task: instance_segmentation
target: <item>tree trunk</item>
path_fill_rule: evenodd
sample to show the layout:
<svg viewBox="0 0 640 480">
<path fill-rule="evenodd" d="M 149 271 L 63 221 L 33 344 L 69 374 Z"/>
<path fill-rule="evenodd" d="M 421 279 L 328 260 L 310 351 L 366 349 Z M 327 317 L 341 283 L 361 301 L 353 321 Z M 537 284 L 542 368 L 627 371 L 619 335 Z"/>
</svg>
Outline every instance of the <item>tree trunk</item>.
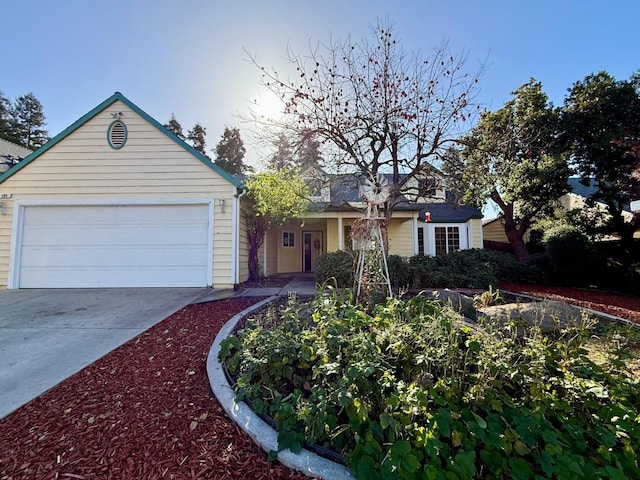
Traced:
<svg viewBox="0 0 640 480">
<path fill-rule="evenodd" d="M 516 228 L 513 220 L 509 223 L 505 220 L 505 233 L 514 252 L 514 253 L 520 262 L 526 262 L 529 256 L 529 252 L 525 242 L 523 238 L 525 232 L 520 229 Z"/>
<path fill-rule="evenodd" d="M 263 242 L 264 236 L 264 231 L 248 229 L 247 232 L 247 238 L 249 246 L 248 268 L 249 272 L 249 281 L 258 281 L 260 278 L 260 267 L 258 257 L 258 252 Z"/>
<path fill-rule="evenodd" d="M 516 256 L 520 262 L 526 262 L 529 256 L 529 252 L 523 237 L 529 225 L 529 221 L 523 220 L 520 225 L 516 225 L 513 215 L 514 208 L 512 203 L 505 203 L 496 190 L 491 195 L 492 200 L 496 202 L 500 208 L 503 214 L 504 226 L 505 234 Z"/>
</svg>

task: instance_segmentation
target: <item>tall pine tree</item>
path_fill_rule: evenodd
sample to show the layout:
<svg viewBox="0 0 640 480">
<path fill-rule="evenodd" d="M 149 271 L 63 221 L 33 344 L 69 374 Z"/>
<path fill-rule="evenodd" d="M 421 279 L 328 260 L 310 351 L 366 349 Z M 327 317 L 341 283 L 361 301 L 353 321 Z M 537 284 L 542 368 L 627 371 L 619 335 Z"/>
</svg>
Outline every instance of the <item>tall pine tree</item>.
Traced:
<svg viewBox="0 0 640 480">
<path fill-rule="evenodd" d="M 234 174 L 243 174 L 251 169 L 242 162 L 246 151 L 238 128 L 230 128 L 226 127 L 215 149 L 216 156 L 215 163 L 229 173 Z"/>
<path fill-rule="evenodd" d="M 11 112 L 13 119 L 16 137 L 21 145 L 34 150 L 46 143 L 49 139 L 47 130 L 43 128 L 45 124 L 45 117 L 43 111 L 42 105 L 37 99 L 34 94 L 30 92 L 17 98 L 12 108 Z"/>
<path fill-rule="evenodd" d="M 188 133 L 187 140 L 190 142 L 194 149 L 206 156 L 206 152 L 205 148 L 206 144 L 206 129 L 203 125 L 198 122 L 194 126 Z"/>
<path fill-rule="evenodd" d="M 12 115 L 12 105 L 8 98 L 0 91 L 0 138 L 16 143 L 20 143 L 20 139 L 16 136 L 14 121 Z"/>
<path fill-rule="evenodd" d="M 172 112 L 170 120 L 163 126 L 175 135 L 182 140 L 186 140 L 183 130 L 182 126 L 176 118 Z"/>
</svg>

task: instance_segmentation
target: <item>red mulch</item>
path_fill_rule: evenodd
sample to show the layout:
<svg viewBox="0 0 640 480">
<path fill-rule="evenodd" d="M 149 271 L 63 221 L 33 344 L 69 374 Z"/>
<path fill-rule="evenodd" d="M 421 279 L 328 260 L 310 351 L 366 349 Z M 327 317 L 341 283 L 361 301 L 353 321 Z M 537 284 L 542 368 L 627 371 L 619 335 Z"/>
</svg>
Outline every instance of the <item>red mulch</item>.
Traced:
<svg viewBox="0 0 640 480">
<path fill-rule="evenodd" d="M 546 298 L 563 301 L 568 303 L 617 316 L 640 324 L 640 298 L 629 296 L 583 289 L 564 287 L 554 287 L 537 285 L 509 284 L 504 283 L 499 286 L 504 290 L 521 293 L 533 296 Z"/>
<path fill-rule="evenodd" d="M 206 372 L 206 357 L 217 332 L 227 320 L 259 299 L 235 298 L 186 307 L 40 396 L 0 421 L 0 479 L 221 479 L 240 478 L 263 479 L 302 479 L 307 478 L 277 463 L 270 463 L 265 453 L 229 419 L 211 393 Z"/>
</svg>

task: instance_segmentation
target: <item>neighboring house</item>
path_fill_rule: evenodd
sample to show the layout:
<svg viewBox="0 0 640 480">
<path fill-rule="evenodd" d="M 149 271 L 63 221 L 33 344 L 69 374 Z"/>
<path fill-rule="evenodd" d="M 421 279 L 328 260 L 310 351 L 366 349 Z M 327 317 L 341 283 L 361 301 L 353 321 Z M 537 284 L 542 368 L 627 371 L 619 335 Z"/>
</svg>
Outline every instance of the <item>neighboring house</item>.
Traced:
<svg viewBox="0 0 640 480">
<path fill-rule="evenodd" d="M 32 150 L 4 139 L 0 138 L 0 174 L 2 174 L 18 163 L 24 158 L 31 154 Z"/>
<path fill-rule="evenodd" d="M 559 205 L 565 211 L 584 208 L 588 206 L 587 201 L 588 197 L 596 191 L 596 186 L 586 186 L 581 183 L 579 178 L 569 178 L 569 184 L 572 191 L 559 198 Z M 498 217 L 484 221 L 482 229 L 485 242 L 493 242 L 507 244 L 509 243 L 504 230 L 504 226 L 501 215 Z M 597 201 L 593 207 L 595 212 L 604 216 L 608 215 L 606 205 Z M 633 216 L 630 207 L 626 207 L 623 215 L 626 221 L 630 221 Z M 617 237 L 608 235 L 598 239 L 602 241 L 612 240 Z M 525 242 L 529 242 L 529 235 L 530 229 L 525 234 L 524 238 Z M 640 231 L 636 231 L 635 237 L 640 239 Z"/>
<path fill-rule="evenodd" d="M 120 93 L 116 92 L 39 149 L 0 176 L 0 288 L 149 287 L 164 286 L 187 287 L 205 286 L 232 287 L 248 278 L 246 238 L 239 213 L 240 182 L 175 136 Z"/>
<path fill-rule="evenodd" d="M 260 255 L 262 274 L 269 275 L 278 273 L 309 272 L 314 270 L 315 262 L 319 256 L 326 252 L 348 249 L 352 246 L 349 234 L 354 221 L 363 217 L 366 207 L 360 189 L 364 179 L 355 175 L 345 174 L 341 175 L 327 174 L 319 168 L 310 168 L 303 172 L 303 177 L 311 187 L 312 202 L 304 218 L 292 220 L 284 227 L 268 231 Z M 483 247 L 481 215 L 477 209 L 467 206 L 457 206 L 447 201 L 447 194 L 440 174 L 434 169 L 428 177 L 416 180 L 412 186 L 417 194 L 416 202 L 403 199 L 395 207 L 388 226 L 389 253 L 407 257 L 418 254 L 439 255 L 458 250 Z"/>
</svg>

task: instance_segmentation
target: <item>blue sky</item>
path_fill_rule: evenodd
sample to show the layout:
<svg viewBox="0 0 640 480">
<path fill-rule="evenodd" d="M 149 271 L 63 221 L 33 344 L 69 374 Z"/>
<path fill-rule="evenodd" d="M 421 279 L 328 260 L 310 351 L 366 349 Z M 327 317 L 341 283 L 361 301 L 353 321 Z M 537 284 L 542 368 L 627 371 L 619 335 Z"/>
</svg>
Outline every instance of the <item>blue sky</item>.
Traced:
<svg viewBox="0 0 640 480">
<path fill-rule="evenodd" d="M 226 126 L 247 127 L 238 119 L 258 93 L 259 72 L 247 62 L 245 48 L 266 65 L 281 66 L 287 46 L 304 53 L 310 41 L 367 37 L 377 18 L 388 16 L 395 24 L 406 51 L 420 50 L 426 55 L 446 38 L 453 53 L 468 49 L 467 67 L 473 72 L 484 59 L 489 64 L 480 81 L 479 102 L 490 111 L 501 107 L 513 90 L 535 76 L 554 103 L 560 105 L 569 86 L 589 74 L 603 69 L 622 80 L 640 68 L 640 2 L 636 0 L 546 0 L 530 1 L 506 0 L 386 0 L 324 0 L 318 1 L 260 0 L 109 0 L 0 0 L 4 45 L 0 65 L 0 90 L 11 99 L 31 91 L 42 102 L 50 135 L 55 135 L 118 90 L 163 124 L 173 112 L 186 130 L 199 120 L 207 129 L 207 148 L 214 148 Z M 247 144 L 249 160 L 258 157 L 252 146 Z"/>
</svg>

